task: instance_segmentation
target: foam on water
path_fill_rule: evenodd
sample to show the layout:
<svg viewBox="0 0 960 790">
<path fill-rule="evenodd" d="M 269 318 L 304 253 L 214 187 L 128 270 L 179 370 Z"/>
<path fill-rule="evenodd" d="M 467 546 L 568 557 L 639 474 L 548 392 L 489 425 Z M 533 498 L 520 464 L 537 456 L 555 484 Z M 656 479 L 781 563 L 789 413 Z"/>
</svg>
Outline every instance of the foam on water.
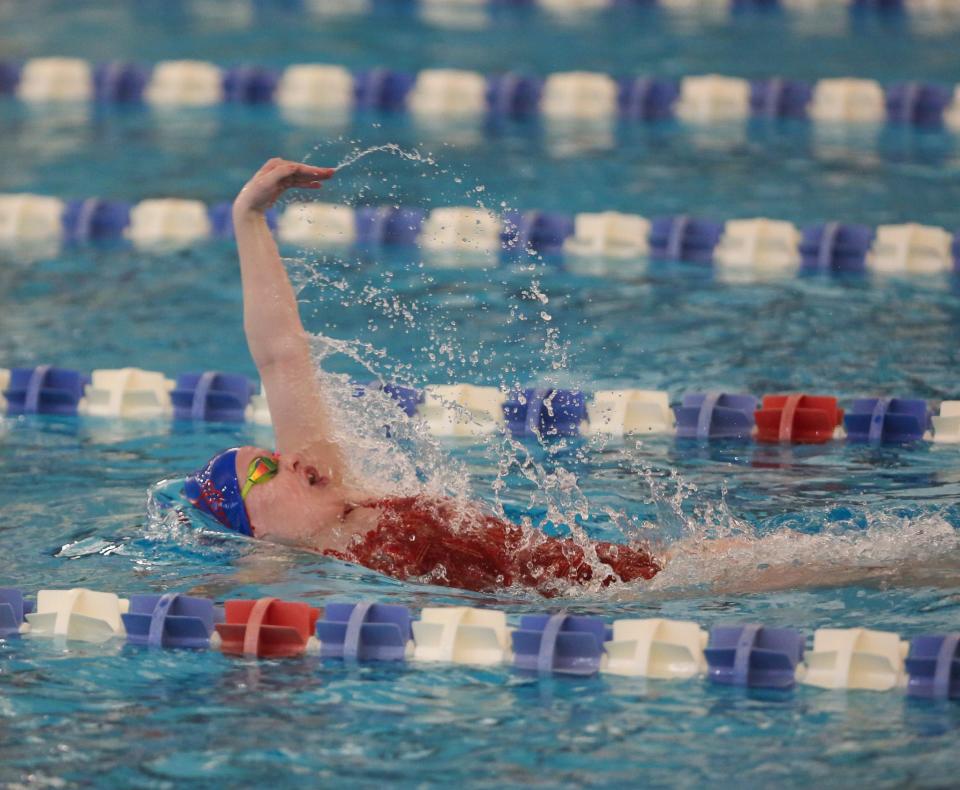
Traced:
<svg viewBox="0 0 960 790">
<path fill-rule="evenodd" d="M 864 530 L 838 526 L 812 535 L 781 528 L 772 534 L 676 545 L 664 570 L 648 584 L 652 591 L 701 590 L 705 588 L 717 593 L 756 592 L 793 588 L 832 587 L 869 583 L 881 585 L 930 586 L 956 586 L 960 580 L 960 534 L 946 519 L 936 514 L 906 517 L 884 510 L 866 514 L 868 525 Z"/>
</svg>

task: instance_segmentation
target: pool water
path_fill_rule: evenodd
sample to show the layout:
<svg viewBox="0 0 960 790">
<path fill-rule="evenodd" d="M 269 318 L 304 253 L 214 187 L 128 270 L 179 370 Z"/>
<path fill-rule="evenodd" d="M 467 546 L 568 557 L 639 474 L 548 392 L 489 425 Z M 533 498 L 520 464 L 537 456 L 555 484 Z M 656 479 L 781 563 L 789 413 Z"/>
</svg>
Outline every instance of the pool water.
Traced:
<svg viewBox="0 0 960 790">
<path fill-rule="evenodd" d="M 650 584 L 624 585 L 549 602 L 519 590 L 483 595 L 395 580 L 309 553 L 249 541 L 199 523 L 181 524 L 160 506 L 182 477 L 220 447 L 271 443 L 270 431 L 253 426 L 36 417 L 0 420 L 0 585 L 26 589 L 88 587 L 128 594 L 176 590 L 221 599 L 270 595 L 318 603 L 368 598 L 411 606 L 468 603 L 519 613 L 566 609 L 605 617 L 669 617 L 713 625 L 747 620 L 802 629 L 862 626 L 912 635 L 960 630 L 960 445 L 802 446 L 682 442 L 662 436 L 532 442 L 434 440 L 396 414 L 392 462 L 449 488 L 463 484 L 487 504 L 561 532 L 548 516 L 557 506 L 582 509 L 580 523 L 596 539 L 643 539 L 657 546 L 734 535 L 747 546 L 712 559 L 685 552 Z M 955 782 L 960 706 L 913 701 L 900 692 L 744 692 L 699 681 L 647 682 L 631 678 L 537 679 L 503 668 L 361 666 L 304 660 L 245 662 L 219 655 L 25 640 L 0 643 L 0 782 L 12 786 L 154 787 L 342 782 L 358 786 L 770 785 L 945 786 Z M 809 276 L 734 282 L 707 266 L 678 261 L 602 261 L 589 266 L 551 259 L 437 261 L 414 249 L 313 252 L 286 249 L 309 331 L 351 342 L 325 362 L 346 407 L 380 433 L 383 415 L 358 406 L 345 382 L 381 378 L 413 385 L 464 382 L 507 387 L 536 383 L 584 389 L 631 387 L 668 390 L 674 402 L 691 390 L 782 391 L 956 399 L 960 301 L 955 277 Z M 896 128 L 816 130 L 806 123 L 690 128 L 678 124 L 624 125 L 606 136 L 521 122 L 452 131 L 419 127 L 408 117 L 364 113 L 333 129 L 298 125 L 266 106 L 159 114 L 137 107 L 30 108 L 0 97 L 0 191 L 131 200 L 167 195 L 224 202 L 270 154 L 336 164 L 356 149 L 392 142 L 434 164 L 378 152 L 342 170 L 323 198 L 346 203 L 633 211 L 649 216 L 684 211 L 720 219 L 761 214 L 802 223 L 831 219 L 876 224 L 911 220 L 957 228 L 960 173 L 953 135 Z M 571 23 L 532 9 L 497 8 L 480 27 L 441 28 L 418 13 L 377 4 L 371 16 L 320 19 L 289 3 L 70 4 L 0 4 L 0 50 L 10 57 L 64 54 L 99 60 L 191 57 L 272 64 L 318 61 L 415 69 L 446 64 L 492 72 L 506 65 L 536 72 L 574 68 L 673 75 L 711 71 L 739 76 L 955 79 L 952 40 L 917 28 L 914 19 L 834 14 L 812 28 L 795 15 L 744 13 L 724 22 L 630 6 Z M 133 365 L 169 374 L 214 368 L 255 376 L 242 333 L 235 250 L 224 241 L 150 255 L 119 245 L 70 248 L 38 261 L 5 251 L 0 273 L 0 367 L 56 364 L 85 370 Z M 559 492 L 564 471 L 576 475 L 577 489 Z M 626 29 L 630 45 L 608 45 Z"/>
</svg>

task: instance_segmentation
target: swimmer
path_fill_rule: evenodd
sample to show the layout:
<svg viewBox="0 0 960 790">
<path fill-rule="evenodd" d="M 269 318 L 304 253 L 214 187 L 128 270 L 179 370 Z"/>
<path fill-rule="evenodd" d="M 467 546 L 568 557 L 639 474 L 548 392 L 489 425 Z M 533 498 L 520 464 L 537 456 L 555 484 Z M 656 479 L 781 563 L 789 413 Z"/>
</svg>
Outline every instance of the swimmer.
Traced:
<svg viewBox="0 0 960 790">
<path fill-rule="evenodd" d="M 224 450 L 186 480 L 185 494 L 192 504 L 228 528 L 254 538 L 296 546 L 367 567 L 396 578 L 421 581 L 478 591 L 490 591 L 516 585 L 554 596 L 574 586 L 599 585 L 653 578 L 662 564 L 643 546 L 597 542 L 585 548 L 572 540 L 550 537 L 538 530 L 511 524 L 484 511 L 479 504 L 421 496 L 383 497 L 350 484 L 347 465 L 348 449 L 335 441 L 328 404 L 315 371 L 308 335 L 302 325 L 295 295 L 264 214 L 288 188 L 318 189 L 336 170 L 276 159 L 269 160 L 240 191 L 233 204 L 233 219 L 241 270 L 245 332 L 249 348 L 263 383 L 275 431 L 276 451 L 248 446 Z"/>
</svg>

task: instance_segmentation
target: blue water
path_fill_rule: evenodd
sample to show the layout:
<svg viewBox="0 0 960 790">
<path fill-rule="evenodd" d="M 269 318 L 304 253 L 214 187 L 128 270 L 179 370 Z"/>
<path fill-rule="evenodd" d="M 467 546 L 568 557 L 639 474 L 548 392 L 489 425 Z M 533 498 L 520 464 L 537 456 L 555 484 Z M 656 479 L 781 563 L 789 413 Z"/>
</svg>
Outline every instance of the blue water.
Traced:
<svg viewBox="0 0 960 790">
<path fill-rule="evenodd" d="M 604 676 L 584 681 L 524 678 L 508 669 L 347 667 L 310 660 L 248 663 L 219 656 L 25 640 L 0 643 L 0 783 L 16 786 L 179 786 L 296 784 L 533 786 L 608 785 L 946 786 L 955 783 L 960 706 L 913 702 L 899 692 L 743 693 L 698 682 L 648 682 Z M 417 385 L 456 382 L 666 389 L 676 401 L 685 391 L 714 387 L 756 393 L 800 389 L 829 394 L 956 398 L 960 303 L 956 278 L 798 277 L 751 283 L 726 281 L 707 267 L 682 262 L 612 261 L 596 272 L 553 260 L 490 264 L 482 269 L 439 268 L 415 249 L 319 255 L 289 249 L 307 329 L 356 343 L 325 366 L 359 381 L 378 376 Z M 434 155 L 436 166 L 375 154 L 342 171 L 323 199 L 352 203 L 473 204 L 570 211 L 615 208 L 650 215 L 683 211 L 721 218 L 761 214 L 804 222 L 835 218 L 874 224 L 914 219 L 956 229 L 960 179 L 953 136 L 900 129 L 815 131 L 803 123 L 691 129 L 673 124 L 620 127 L 607 142 L 521 122 L 457 133 L 418 128 L 408 117 L 367 115 L 335 130 L 298 126 L 266 106 L 156 115 L 143 108 L 28 108 L 0 100 L 0 190 L 135 200 L 164 195 L 228 201 L 250 171 L 271 154 L 337 163 L 353 149 L 389 142 Z M 607 618 L 664 616 L 711 625 L 745 619 L 801 628 L 863 626 L 914 634 L 960 629 L 960 445 L 777 447 L 719 443 L 706 446 L 647 436 L 624 443 L 587 439 L 526 447 L 536 467 L 509 468 L 500 502 L 510 516 L 541 520 L 552 501 L 535 482 L 568 469 L 589 502 L 588 532 L 598 538 L 641 537 L 657 545 L 730 533 L 749 538 L 747 548 L 713 562 L 684 554 L 652 583 L 564 600 L 562 606 Z M 794 15 L 742 14 L 729 24 L 672 17 L 654 8 L 614 10 L 570 26 L 536 10 L 499 10 L 478 30 L 444 31 L 416 14 L 379 4 L 373 17 L 316 21 L 289 4 L 254 3 L 249 17 L 232 5 L 112 3 L 0 4 L 0 49 L 6 58 L 68 53 L 93 59 L 203 57 L 222 63 L 341 62 L 351 66 L 589 69 L 625 72 L 955 79 L 953 39 L 925 35 L 907 18 L 832 16 L 849 27 L 846 36 L 802 28 Z M 413 606 L 464 602 L 505 608 L 511 616 L 560 606 L 514 591 L 485 596 L 395 581 L 361 568 L 171 520 L 148 509 L 148 490 L 159 480 L 181 476 L 223 445 L 271 442 L 270 431 L 254 427 L 40 417 L 0 421 L 0 586 L 106 589 L 124 593 L 177 590 L 224 598 L 274 595 L 316 603 L 369 597 Z M 73 248 L 38 262 L 5 254 L 0 269 L 0 367 L 53 363 L 84 369 L 135 365 L 168 373 L 216 367 L 255 376 L 243 339 L 235 251 L 220 241 L 161 256 L 119 247 Z M 511 458 L 501 443 L 420 441 L 396 459 L 432 474 L 459 474 L 477 497 L 493 504 L 499 463 Z"/>
</svg>

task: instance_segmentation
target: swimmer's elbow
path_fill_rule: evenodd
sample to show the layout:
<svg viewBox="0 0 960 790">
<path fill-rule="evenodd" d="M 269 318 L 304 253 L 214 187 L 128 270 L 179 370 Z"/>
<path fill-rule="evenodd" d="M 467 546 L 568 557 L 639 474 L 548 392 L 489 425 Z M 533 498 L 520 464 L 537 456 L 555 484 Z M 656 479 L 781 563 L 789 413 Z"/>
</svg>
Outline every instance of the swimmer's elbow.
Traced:
<svg viewBox="0 0 960 790">
<path fill-rule="evenodd" d="M 310 362 L 310 352 L 308 336 L 304 330 L 280 336 L 270 337 L 256 341 L 248 336 L 251 355 L 262 377 L 266 371 L 296 370 L 304 364 Z"/>
</svg>

